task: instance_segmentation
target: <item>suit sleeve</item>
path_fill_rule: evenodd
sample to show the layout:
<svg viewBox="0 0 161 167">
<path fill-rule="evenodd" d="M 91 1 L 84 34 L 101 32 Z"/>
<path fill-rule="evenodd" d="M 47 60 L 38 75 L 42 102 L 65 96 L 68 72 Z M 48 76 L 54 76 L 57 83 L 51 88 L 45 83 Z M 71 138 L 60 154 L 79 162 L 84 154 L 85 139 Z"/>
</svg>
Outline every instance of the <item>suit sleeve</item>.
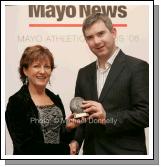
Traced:
<svg viewBox="0 0 161 167">
<path fill-rule="evenodd" d="M 81 124 L 80 126 L 76 128 L 75 133 L 74 139 L 78 142 L 80 147 L 81 147 L 82 143 L 84 139 L 85 131 L 84 133 L 85 129 L 85 124 Z M 80 81 L 79 82 L 80 78 L 80 72 L 79 70 L 76 82 L 75 93 L 75 97 L 80 97 L 84 98 L 81 93 L 80 86 L 79 87 Z"/>
<path fill-rule="evenodd" d="M 7 106 L 6 112 L 5 114 L 7 127 L 10 135 L 12 139 L 14 147 L 14 149 L 16 149 L 19 154 L 26 155 L 40 155 L 40 154 L 44 155 L 55 154 L 59 155 L 60 154 L 69 154 L 69 146 L 66 144 L 46 144 L 41 140 L 38 139 L 40 135 L 40 139 L 41 137 L 41 132 L 36 132 L 39 131 L 39 127 L 31 126 L 30 121 L 31 121 L 27 116 L 26 106 L 25 102 L 21 99 L 17 98 L 10 98 L 8 103 Z"/>
<path fill-rule="evenodd" d="M 129 130 L 135 130 L 141 128 L 145 128 L 149 126 L 149 66 L 146 62 L 141 62 L 136 65 L 132 70 L 130 86 L 130 103 L 131 103 L 129 108 L 127 109 L 123 109 L 119 111 L 109 111 L 108 113 L 108 106 L 104 105 L 107 115 L 106 114 L 107 120 L 115 120 L 117 124 L 111 123 L 106 123 L 105 128 L 106 126 L 106 133 L 118 133 Z"/>
</svg>

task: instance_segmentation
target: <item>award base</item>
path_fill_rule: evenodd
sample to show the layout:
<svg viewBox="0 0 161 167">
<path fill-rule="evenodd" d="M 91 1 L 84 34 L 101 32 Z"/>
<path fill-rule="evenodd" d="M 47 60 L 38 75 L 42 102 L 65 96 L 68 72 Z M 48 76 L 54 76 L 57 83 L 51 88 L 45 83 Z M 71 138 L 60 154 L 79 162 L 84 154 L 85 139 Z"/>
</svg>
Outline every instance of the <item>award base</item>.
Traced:
<svg viewBox="0 0 161 167">
<path fill-rule="evenodd" d="M 76 113 L 74 114 L 74 118 L 77 119 L 82 117 L 86 117 L 90 115 L 89 114 L 84 112 L 82 113 Z"/>
</svg>

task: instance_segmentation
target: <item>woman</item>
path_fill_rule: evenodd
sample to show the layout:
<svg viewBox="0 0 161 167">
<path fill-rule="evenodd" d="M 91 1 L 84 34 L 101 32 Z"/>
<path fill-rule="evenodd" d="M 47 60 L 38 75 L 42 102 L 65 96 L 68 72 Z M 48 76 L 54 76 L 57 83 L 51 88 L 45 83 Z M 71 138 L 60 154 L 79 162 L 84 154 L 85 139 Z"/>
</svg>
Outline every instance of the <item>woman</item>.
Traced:
<svg viewBox="0 0 161 167">
<path fill-rule="evenodd" d="M 39 154 L 45 155 L 54 154 L 69 154 L 69 143 L 72 138 L 72 133 L 71 129 L 77 125 L 71 121 L 65 122 L 65 113 L 63 105 L 59 96 L 46 89 L 46 85 L 50 82 L 50 77 L 52 72 L 54 68 L 54 62 L 52 54 L 48 49 L 39 45 L 35 46 L 27 47 L 24 52 L 20 61 L 20 65 L 19 69 L 20 77 L 23 83 L 23 85 L 19 91 L 9 98 L 6 111 L 6 121 L 9 132 L 13 142 L 14 150 L 14 154 L 28 155 Z M 72 118 L 72 115 L 69 117 Z"/>
</svg>

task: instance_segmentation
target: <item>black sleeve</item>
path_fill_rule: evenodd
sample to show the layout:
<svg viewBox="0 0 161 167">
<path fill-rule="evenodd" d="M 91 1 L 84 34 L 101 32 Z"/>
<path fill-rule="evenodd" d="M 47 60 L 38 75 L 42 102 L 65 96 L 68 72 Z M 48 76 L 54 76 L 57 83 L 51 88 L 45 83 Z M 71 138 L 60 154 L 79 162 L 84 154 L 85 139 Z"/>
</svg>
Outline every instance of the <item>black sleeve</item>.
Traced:
<svg viewBox="0 0 161 167">
<path fill-rule="evenodd" d="M 69 154 L 69 148 L 68 144 L 62 144 L 64 143 L 58 144 L 46 144 L 39 138 L 42 138 L 40 130 L 36 125 L 33 125 L 29 122 L 31 121 L 27 115 L 28 114 L 27 109 L 27 107 L 25 103 L 22 99 L 11 97 L 8 102 L 6 112 L 5 114 L 7 127 L 10 135 L 12 139 L 14 147 L 14 150 L 16 150 L 17 154 L 28 155 L 52 155 Z"/>
<path fill-rule="evenodd" d="M 64 123 L 63 125 L 62 123 L 61 132 L 61 142 L 69 144 L 73 139 L 75 134 L 76 129 L 73 129 L 69 131 L 66 129 L 66 123 Z"/>
<path fill-rule="evenodd" d="M 74 139 L 78 142 L 80 147 L 81 147 L 83 141 L 85 136 L 85 128 L 86 124 L 84 123 L 82 124 L 78 127 L 77 127 L 75 132 Z M 81 70 L 79 70 L 76 82 L 75 93 L 75 97 L 83 97 L 81 93 L 80 86 L 78 85 L 82 82 L 80 82 Z"/>
</svg>

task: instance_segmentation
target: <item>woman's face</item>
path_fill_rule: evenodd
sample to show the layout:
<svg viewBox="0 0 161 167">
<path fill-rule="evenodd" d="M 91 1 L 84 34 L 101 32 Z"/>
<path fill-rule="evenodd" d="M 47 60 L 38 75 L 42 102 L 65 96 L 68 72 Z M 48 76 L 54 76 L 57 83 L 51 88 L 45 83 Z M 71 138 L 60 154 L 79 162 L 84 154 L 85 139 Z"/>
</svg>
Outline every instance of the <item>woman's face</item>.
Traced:
<svg viewBox="0 0 161 167">
<path fill-rule="evenodd" d="M 48 58 L 45 59 L 37 60 L 36 60 L 30 65 L 29 66 L 27 69 L 24 69 L 24 74 L 28 77 L 29 85 L 29 86 L 33 86 L 37 88 L 45 88 L 46 86 L 49 81 L 51 74 L 52 70 L 51 69 L 51 64 Z"/>
</svg>

